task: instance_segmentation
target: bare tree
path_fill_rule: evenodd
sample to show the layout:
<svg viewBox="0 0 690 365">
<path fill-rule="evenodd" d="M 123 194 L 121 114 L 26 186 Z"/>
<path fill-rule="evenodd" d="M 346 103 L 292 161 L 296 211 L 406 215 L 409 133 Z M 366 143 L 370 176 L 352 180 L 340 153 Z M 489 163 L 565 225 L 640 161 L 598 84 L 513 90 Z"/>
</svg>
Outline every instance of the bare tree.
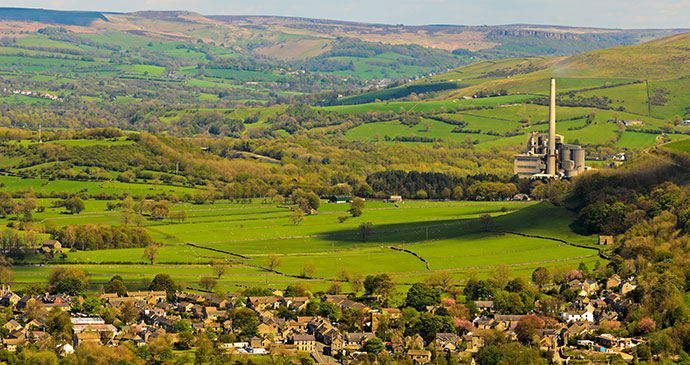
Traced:
<svg viewBox="0 0 690 365">
<path fill-rule="evenodd" d="M 148 245 L 144 250 L 143 254 L 143 258 L 151 262 L 149 263 L 153 264 L 157 256 L 157 247 L 154 245 Z"/>
<path fill-rule="evenodd" d="M 300 274 L 302 277 L 311 278 L 313 277 L 316 269 L 314 264 L 312 263 L 305 263 L 303 267 Z"/>
<path fill-rule="evenodd" d="M 269 269 L 269 270 L 274 271 L 277 267 L 281 265 L 282 261 L 282 259 L 275 254 L 273 253 L 272 253 L 267 256 L 266 265 Z"/>
<path fill-rule="evenodd" d="M 213 260 L 211 263 L 212 270 L 214 274 L 215 275 L 216 275 L 218 279 L 227 272 L 228 266 L 226 262 L 219 260 Z"/>
</svg>

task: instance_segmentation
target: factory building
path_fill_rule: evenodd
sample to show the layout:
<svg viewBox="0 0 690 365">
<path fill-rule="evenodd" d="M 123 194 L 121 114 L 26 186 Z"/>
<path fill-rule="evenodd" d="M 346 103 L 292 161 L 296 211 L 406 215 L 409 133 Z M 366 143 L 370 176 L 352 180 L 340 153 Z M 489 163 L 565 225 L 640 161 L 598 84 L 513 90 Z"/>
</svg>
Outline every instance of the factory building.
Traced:
<svg viewBox="0 0 690 365">
<path fill-rule="evenodd" d="M 555 79 L 552 78 L 550 92 L 549 129 L 549 134 L 542 134 L 538 132 L 532 132 L 529 136 L 525 152 L 514 157 L 514 173 L 520 178 L 532 179 L 547 178 L 553 178 L 557 179 L 574 177 L 588 169 L 585 165 L 585 151 L 579 145 L 566 144 L 562 135 L 556 134 L 556 126 Z"/>
</svg>

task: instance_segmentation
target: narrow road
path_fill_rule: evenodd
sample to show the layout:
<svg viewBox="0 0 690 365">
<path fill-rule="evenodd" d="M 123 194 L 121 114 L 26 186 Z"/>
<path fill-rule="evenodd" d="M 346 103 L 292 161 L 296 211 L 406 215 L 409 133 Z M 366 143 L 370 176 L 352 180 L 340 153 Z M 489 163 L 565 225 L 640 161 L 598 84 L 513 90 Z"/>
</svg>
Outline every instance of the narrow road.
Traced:
<svg viewBox="0 0 690 365">
<path fill-rule="evenodd" d="M 316 351 L 311 353 L 314 358 L 315 359 L 317 364 L 329 364 L 333 365 L 338 364 L 340 363 L 336 361 L 336 359 L 330 356 L 324 354 L 324 350 L 326 346 L 324 344 L 317 342 L 316 345 Z"/>
</svg>

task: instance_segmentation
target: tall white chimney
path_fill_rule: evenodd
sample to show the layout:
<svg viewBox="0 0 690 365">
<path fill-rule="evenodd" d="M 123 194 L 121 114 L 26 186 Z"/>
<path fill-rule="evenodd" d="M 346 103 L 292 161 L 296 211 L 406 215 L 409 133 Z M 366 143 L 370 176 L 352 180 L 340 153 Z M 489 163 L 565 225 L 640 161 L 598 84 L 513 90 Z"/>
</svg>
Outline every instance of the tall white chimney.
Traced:
<svg viewBox="0 0 690 365">
<path fill-rule="evenodd" d="M 555 176 L 556 172 L 555 144 L 556 126 L 556 89 L 555 78 L 551 78 L 550 89 L 550 96 L 549 119 L 549 136 L 548 145 L 547 168 L 547 174 L 550 175 Z"/>
</svg>

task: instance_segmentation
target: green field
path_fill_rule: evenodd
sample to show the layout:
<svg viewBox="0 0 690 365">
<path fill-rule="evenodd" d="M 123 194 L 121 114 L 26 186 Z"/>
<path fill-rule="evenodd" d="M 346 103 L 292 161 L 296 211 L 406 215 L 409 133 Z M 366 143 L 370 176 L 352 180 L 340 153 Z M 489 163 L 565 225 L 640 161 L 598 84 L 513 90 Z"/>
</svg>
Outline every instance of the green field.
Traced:
<svg viewBox="0 0 690 365">
<path fill-rule="evenodd" d="M 194 288 L 200 277 L 212 275 L 208 264 L 211 259 L 229 260 L 232 268 L 218 282 L 223 290 L 237 290 L 247 286 L 266 286 L 280 289 L 289 283 L 306 282 L 315 290 L 325 290 L 340 269 L 345 268 L 365 274 L 389 272 L 400 285 L 420 280 L 434 271 L 450 271 L 460 284 L 469 273 L 486 275 L 498 265 L 507 264 L 515 275 L 529 275 L 536 266 L 575 266 L 581 262 L 592 263 L 598 259 L 595 251 L 567 246 L 554 241 L 494 233 L 483 233 L 478 217 L 485 213 L 494 217 L 494 229 L 552 236 L 578 243 L 592 244 L 595 238 L 575 234 L 568 226 L 575 213 L 544 203 L 501 202 L 407 201 L 398 208 L 380 201 L 368 201 L 363 216 L 338 223 L 338 216 L 347 215 L 348 205 L 322 203 L 318 214 L 305 217 L 301 224 L 295 226 L 290 219 L 290 210 L 257 200 L 242 204 L 224 201 L 203 205 L 180 203 L 173 205 L 172 210 L 186 210 L 189 218 L 183 223 L 147 219 L 144 226 L 161 245 L 154 265 L 147 264 L 142 257 L 143 248 L 67 252 L 67 258 L 40 266 L 41 256 L 29 256 L 27 265 L 16 265 L 16 285 L 44 282 L 52 267 L 62 262 L 82 268 L 91 276 L 92 289 L 96 290 L 116 274 L 120 274 L 131 287 L 139 287 L 157 273 L 165 272 L 184 285 Z M 61 208 L 51 208 L 51 199 L 40 199 L 38 204 L 47 207 L 45 212 L 35 214 L 34 219 L 39 221 L 52 220 L 58 225 L 79 224 L 120 224 L 120 211 L 105 211 L 106 201 L 87 201 L 85 211 L 77 215 L 64 214 Z M 282 260 L 279 271 L 289 275 L 299 275 L 304 265 L 314 265 L 313 279 L 302 279 L 270 273 L 249 265 L 264 266 L 268 253 L 277 253 Z M 363 243 L 357 229 L 361 222 L 372 222 L 375 228 Z M 428 260 L 430 272 L 422 261 L 408 253 L 391 250 L 388 246 L 403 247 Z M 187 243 L 248 256 L 246 260 L 223 253 L 190 246 Z M 525 227 L 523 222 L 533 220 L 537 216 L 550 218 Z"/>
</svg>

